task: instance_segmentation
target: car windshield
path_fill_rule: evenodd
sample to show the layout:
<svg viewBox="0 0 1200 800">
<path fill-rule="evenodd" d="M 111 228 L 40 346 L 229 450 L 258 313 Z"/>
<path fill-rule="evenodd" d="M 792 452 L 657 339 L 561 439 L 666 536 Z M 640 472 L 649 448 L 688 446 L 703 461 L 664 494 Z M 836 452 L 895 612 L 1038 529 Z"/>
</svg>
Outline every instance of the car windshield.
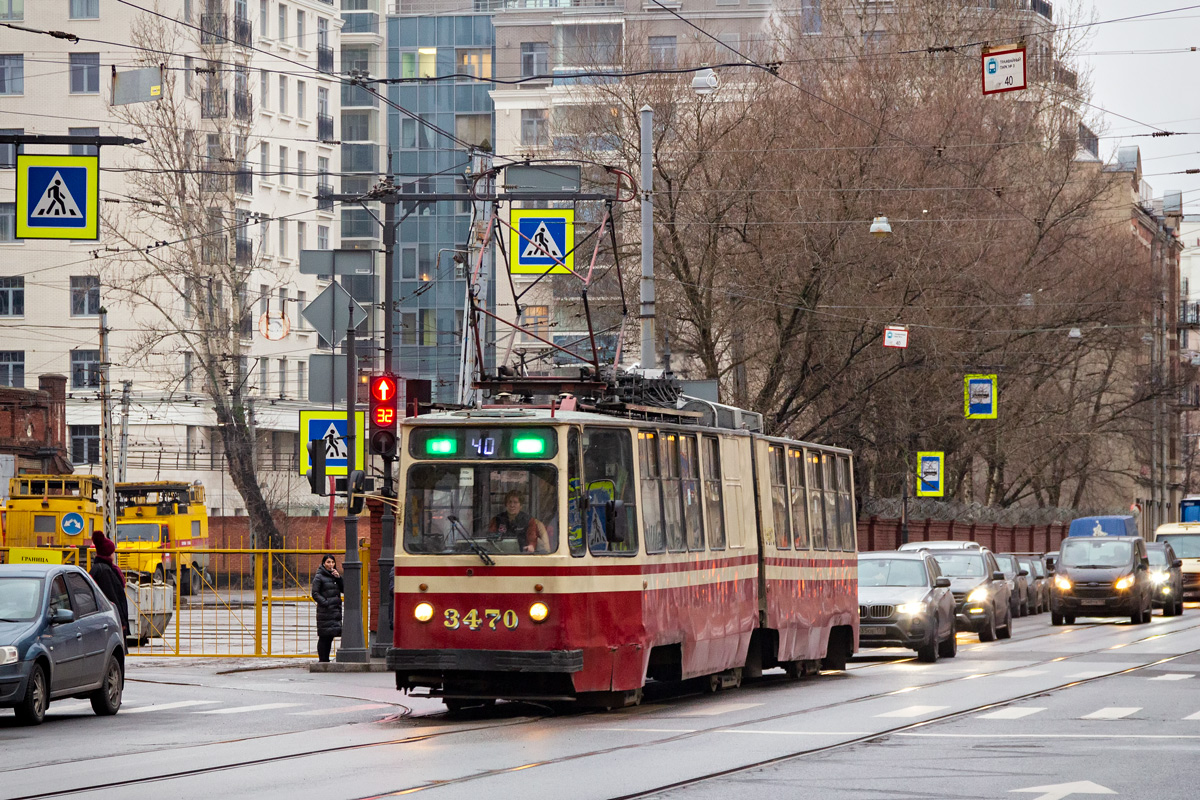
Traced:
<svg viewBox="0 0 1200 800">
<path fill-rule="evenodd" d="M 1150 565 L 1163 567 L 1168 566 L 1168 563 L 1165 548 L 1161 548 L 1147 547 L 1148 560 Z"/>
<path fill-rule="evenodd" d="M 1077 538 L 1063 541 L 1059 562 L 1062 566 L 1105 568 L 1125 566 L 1130 563 L 1132 550 L 1131 542 L 1100 539 L 1081 539 Z"/>
<path fill-rule="evenodd" d="M 557 470 L 549 465 L 526 466 L 490 464 L 438 463 L 416 465 L 409 472 L 405 506 L 404 545 L 406 552 L 417 554 L 453 554 L 466 553 L 489 554 L 554 553 L 558 547 Z"/>
<path fill-rule="evenodd" d="M 981 577 L 985 575 L 984 555 L 977 553 L 963 553 L 961 554 L 933 554 L 934 558 L 937 562 L 943 574 L 950 577 Z"/>
<path fill-rule="evenodd" d="M 1010 573 L 1016 573 L 1018 570 L 1015 564 L 1015 560 L 1012 556 L 1000 555 L 996 555 L 995 558 L 1001 570 Z"/>
<path fill-rule="evenodd" d="M 42 582 L 41 578 L 21 577 L 2 577 L 0 581 L 0 621 L 26 622 L 34 620 L 38 613 L 42 591 Z"/>
<path fill-rule="evenodd" d="M 858 567 L 858 579 L 860 587 L 919 587 L 928 585 L 927 574 L 923 560 L 871 558 L 869 559 L 860 559 Z"/>
<path fill-rule="evenodd" d="M 156 523 L 124 523 L 117 526 L 116 543 L 148 542 L 157 544 L 160 540 L 160 525 Z"/>
<path fill-rule="evenodd" d="M 1200 558 L 1200 534 L 1187 534 L 1157 535 L 1156 541 L 1170 543 L 1178 558 Z"/>
</svg>

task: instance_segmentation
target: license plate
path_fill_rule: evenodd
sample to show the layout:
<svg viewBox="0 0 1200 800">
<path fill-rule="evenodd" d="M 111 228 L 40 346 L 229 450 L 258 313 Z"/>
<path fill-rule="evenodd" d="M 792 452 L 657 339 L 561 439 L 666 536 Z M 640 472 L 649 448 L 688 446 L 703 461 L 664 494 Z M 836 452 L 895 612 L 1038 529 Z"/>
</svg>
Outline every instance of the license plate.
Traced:
<svg viewBox="0 0 1200 800">
<path fill-rule="evenodd" d="M 1105 600 L 1102 598 L 1083 598 L 1080 603 L 1085 606 L 1102 606 L 1105 604 Z"/>
<path fill-rule="evenodd" d="M 868 636 L 875 635 L 885 635 L 887 631 L 887 628 L 882 626 L 860 626 L 860 635 L 864 635 Z"/>
</svg>

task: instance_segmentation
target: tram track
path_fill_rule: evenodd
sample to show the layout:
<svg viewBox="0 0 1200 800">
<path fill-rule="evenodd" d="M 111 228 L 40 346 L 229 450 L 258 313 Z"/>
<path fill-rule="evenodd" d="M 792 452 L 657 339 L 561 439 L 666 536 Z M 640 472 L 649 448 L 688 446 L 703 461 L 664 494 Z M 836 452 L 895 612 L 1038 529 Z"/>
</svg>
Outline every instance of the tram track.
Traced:
<svg viewBox="0 0 1200 800">
<path fill-rule="evenodd" d="M 441 738 L 534 724 L 553 714 L 527 716 L 491 724 L 481 724 L 384 740 L 315 748 L 209 766 L 15 796 L 10 800 L 36 800 L 120 789 L 179 779 L 193 779 L 209 774 L 389 746 L 412 745 Z M 1081 678 L 1001 700 L 978 705 L 821 746 L 811 747 L 612 798 L 612 800 L 635 800 L 787 761 L 850 747 L 927 726 L 1069 688 L 1144 669 L 1200 652 L 1200 647 L 1179 654 L 1086 678 Z M 900 694 L 911 689 L 872 692 L 855 698 L 747 720 L 689 730 L 643 742 L 625 744 L 562 756 L 544 761 L 491 770 L 360 796 L 356 800 L 376 800 L 469 783 L 518 771 L 546 767 L 627 751 L 664 745 L 717 732 L 788 719 Z M 1028 669 L 1058 661 L 1078 659 L 1114 650 L 1112 644 L 1071 654 L 997 670 L 988 675 Z M 1121 643 L 1120 648 L 1200 629 L 1200 619 L 1191 624 Z M 190 745 L 173 750 L 218 746 L 290 735 L 282 732 L 268 737 L 249 737 Z M 1015 641 L 1023 642 L 1066 635 L 1084 630 L 1078 626 L 1025 637 Z M 919 685 L 922 689 L 970 680 L 979 675 L 959 675 Z M 861 665 L 860 668 L 900 664 L 912 659 L 898 659 Z M 76 766 L 86 765 L 86 761 L 74 760 Z M 674 695 L 671 699 L 682 699 L 685 695 Z"/>
</svg>

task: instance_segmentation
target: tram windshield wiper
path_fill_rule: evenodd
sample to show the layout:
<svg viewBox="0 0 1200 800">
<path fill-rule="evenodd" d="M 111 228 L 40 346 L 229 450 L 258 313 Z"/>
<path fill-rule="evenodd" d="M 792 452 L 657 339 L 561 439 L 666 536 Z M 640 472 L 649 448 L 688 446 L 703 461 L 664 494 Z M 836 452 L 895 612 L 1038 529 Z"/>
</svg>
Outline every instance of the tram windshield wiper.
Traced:
<svg viewBox="0 0 1200 800">
<path fill-rule="evenodd" d="M 453 528 L 458 530 L 459 534 L 468 545 L 472 551 L 476 553 L 486 566 L 494 566 L 495 562 L 483 547 L 466 530 L 459 520 L 457 516 L 448 514 L 447 518 Z"/>
</svg>

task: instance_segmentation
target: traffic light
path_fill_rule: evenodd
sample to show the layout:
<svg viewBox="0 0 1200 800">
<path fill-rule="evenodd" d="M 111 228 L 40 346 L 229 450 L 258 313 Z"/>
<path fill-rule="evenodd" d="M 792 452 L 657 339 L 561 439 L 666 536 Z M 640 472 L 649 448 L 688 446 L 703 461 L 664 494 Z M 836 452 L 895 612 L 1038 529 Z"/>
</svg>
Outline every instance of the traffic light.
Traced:
<svg viewBox="0 0 1200 800">
<path fill-rule="evenodd" d="M 347 482 L 347 502 L 349 515 L 359 515 L 363 509 L 365 501 L 365 486 L 366 476 L 364 470 L 355 470 L 350 473 Z"/>
<path fill-rule="evenodd" d="M 389 374 L 372 375 L 369 383 L 370 425 L 369 450 L 373 454 L 389 457 L 395 453 L 396 447 L 399 417 L 398 392 L 398 383 L 395 377 Z"/>
<path fill-rule="evenodd" d="M 326 496 L 327 479 L 326 474 L 326 442 L 322 439 L 308 441 L 307 445 L 310 461 L 310 467 L 307 476 L 312 493 L 321 496 Z"/>
</svg>

